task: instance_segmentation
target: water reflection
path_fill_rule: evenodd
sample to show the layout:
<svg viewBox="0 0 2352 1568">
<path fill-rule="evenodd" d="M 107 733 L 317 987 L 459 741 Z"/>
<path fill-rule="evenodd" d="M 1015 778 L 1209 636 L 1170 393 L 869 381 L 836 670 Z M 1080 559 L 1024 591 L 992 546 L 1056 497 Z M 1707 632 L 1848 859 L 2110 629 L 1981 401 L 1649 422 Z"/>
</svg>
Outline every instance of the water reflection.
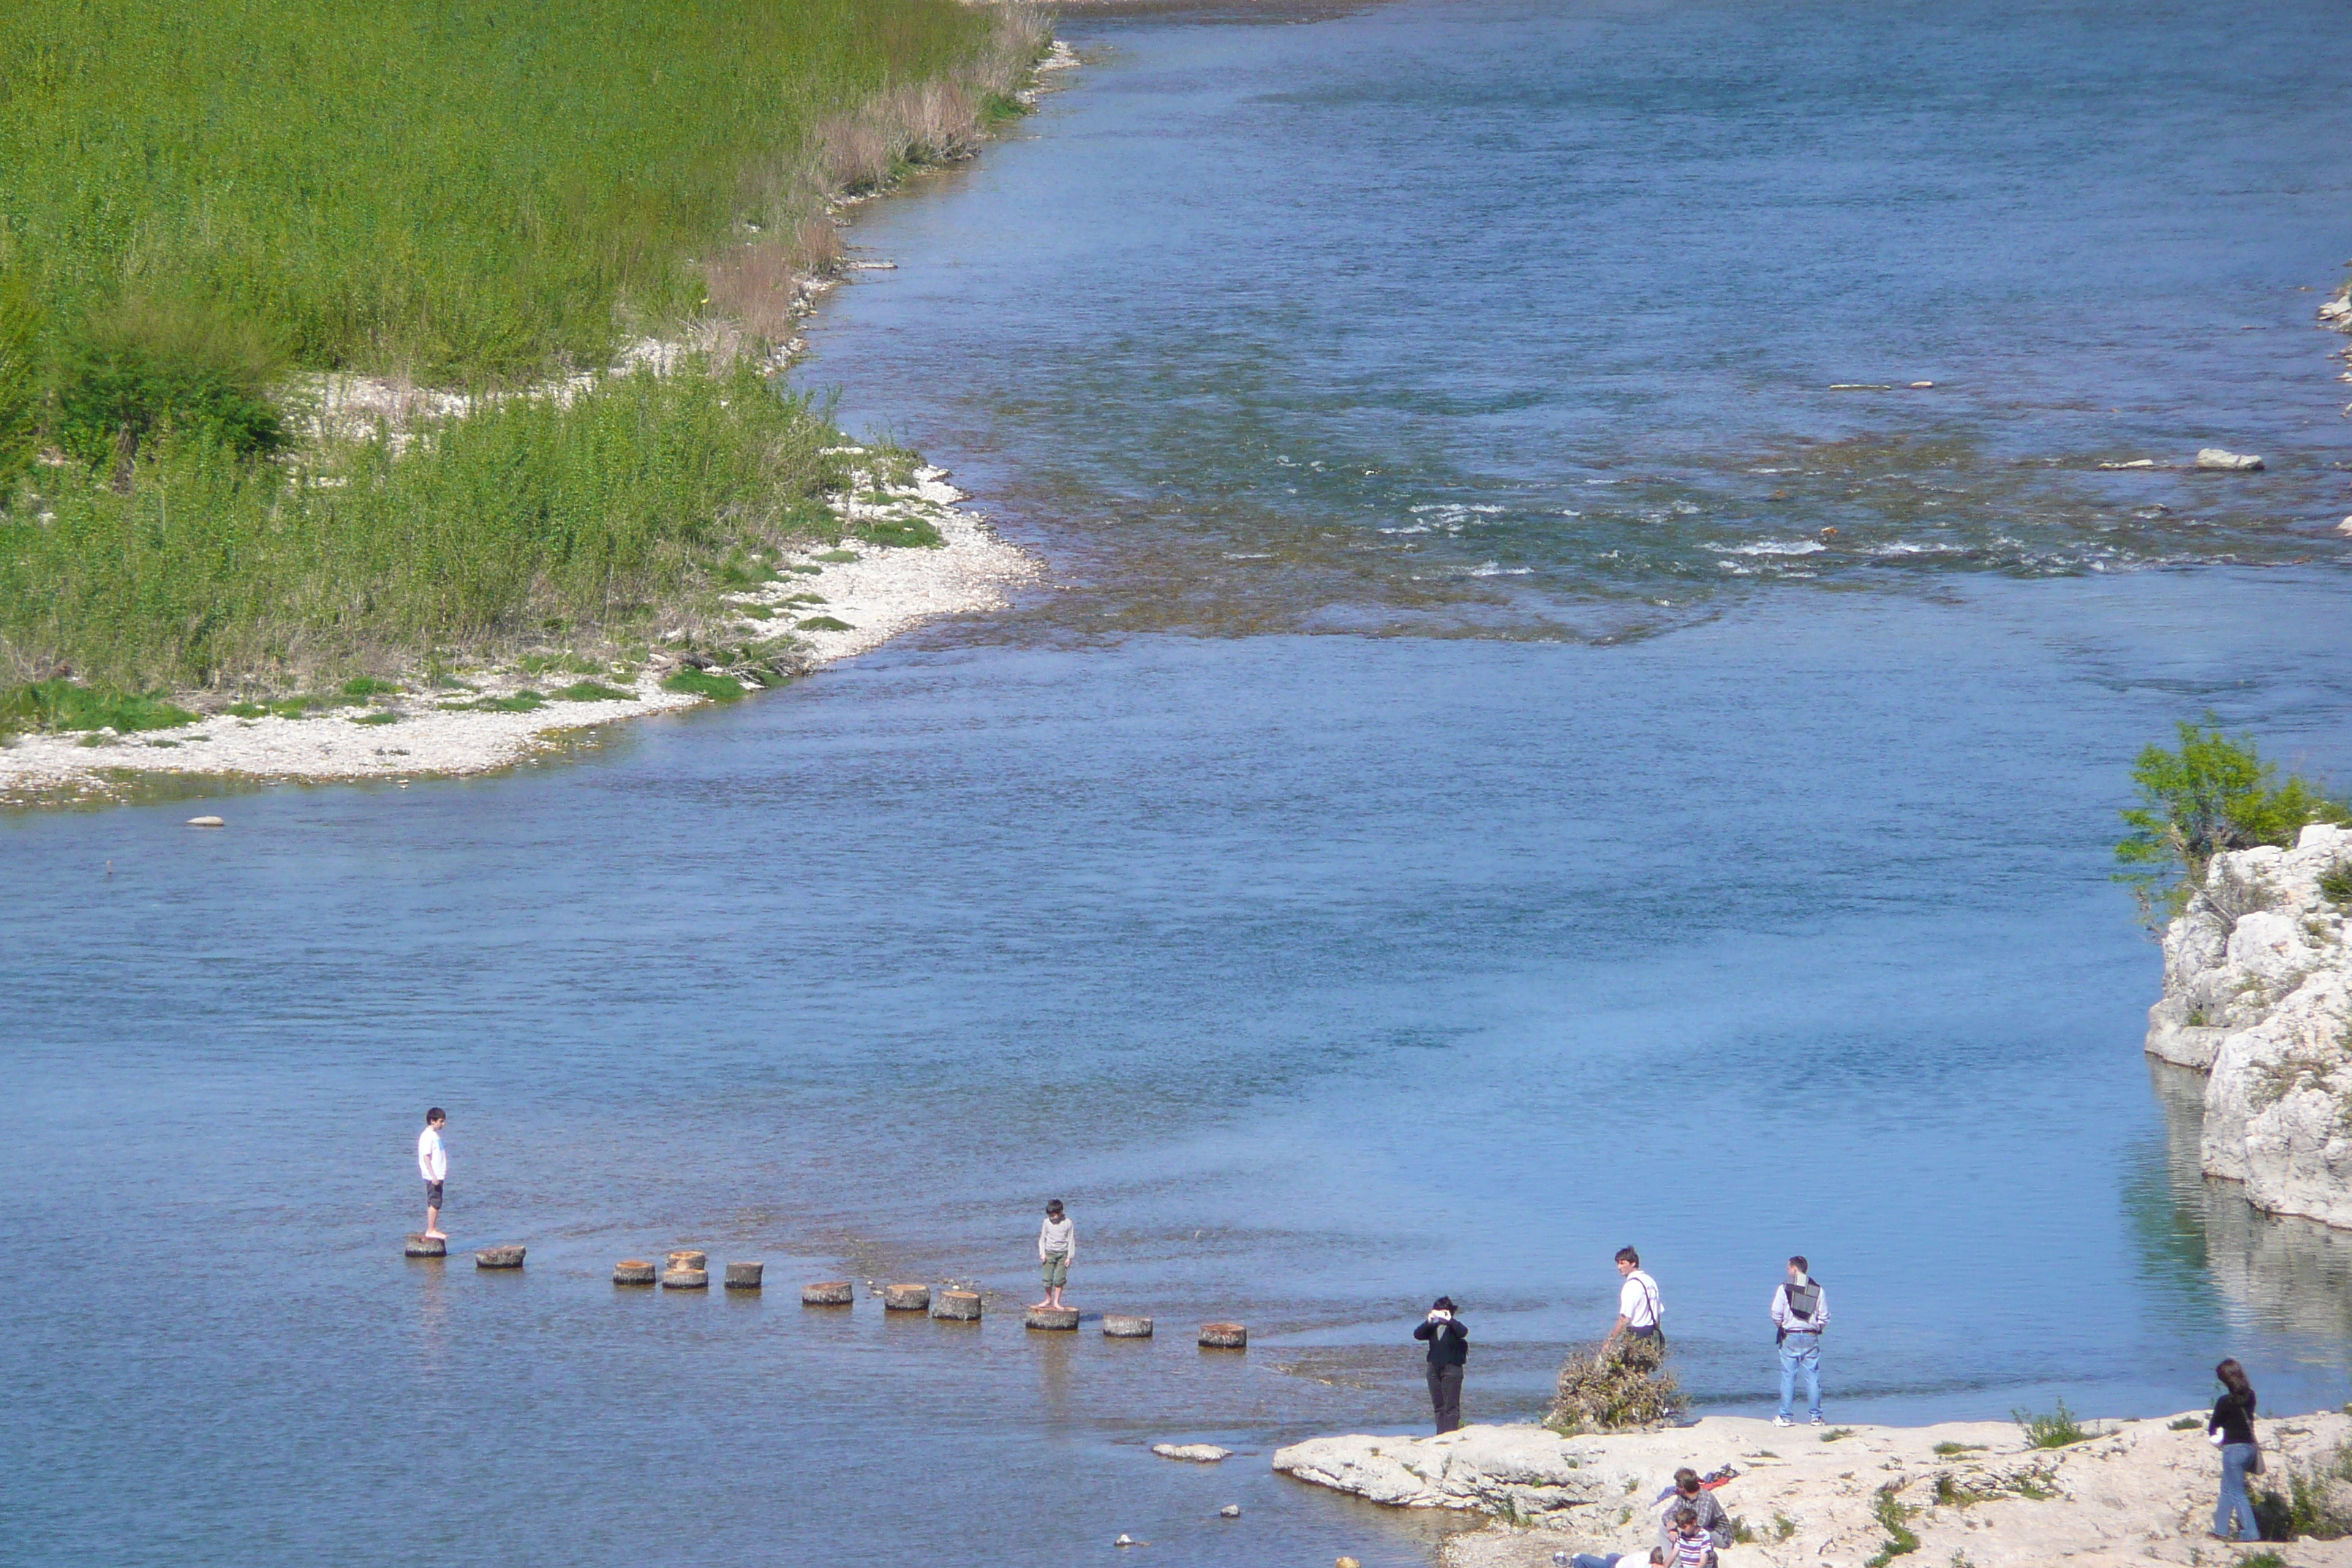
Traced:
<svg viewBox="0 0 2352 1568">
<path fill-rule="evenodd" d="M 2163 1110 L 2165 1125 L 2161 1195 L 2144 1173 L 2132 1206 L 2134 1224 L 2152 1275 L 2164 1279 L 2184 1297 L 2208 1296 L 2234 1329 L 2258 1327 L 2339 1347 L 2352 1331 L 2352 1234 L 2303 1219 L 2265 1215 L 2246 1203 L 2242 1184 L 2205 1177 L 2199 1158 L 2206 1075 L 2149 1058 L 2151 1087 Z"/>
</svg>

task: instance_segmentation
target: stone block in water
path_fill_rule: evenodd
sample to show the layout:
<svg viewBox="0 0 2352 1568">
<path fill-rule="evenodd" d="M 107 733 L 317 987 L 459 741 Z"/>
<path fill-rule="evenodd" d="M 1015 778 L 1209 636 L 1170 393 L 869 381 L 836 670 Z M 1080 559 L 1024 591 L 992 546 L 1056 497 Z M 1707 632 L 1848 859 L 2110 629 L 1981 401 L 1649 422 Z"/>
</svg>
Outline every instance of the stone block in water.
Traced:
<svg viewBox="0 0 2352 1568">
<path fill-rule="evenodd" d="M 1027 1310 L 1024 1321 L 1025 1327 L 1032 1330 L 1058 1331 L 1075 1331 L 1079 1325 L 1079 1312 L 1075 1309 L 1032 1308 Z"/>
<path fill-rule="evenodd" d="M 706 1252 L 696 1250 L 675 1250 L 667 1254 L 667 1268 L 673 1269 L 679 1268 L 699 1270 L 707 1268 L 708 1256 Z"/>
<path fill-rule="evenodd" d="M 408 1233 L 405 1237 L 404 1255 L 412 1258 L 438 1258 L 446 1257 L 446 1238 L 428 1237 L 420 1233 Z"/>
<path fill-rule="evenodd" d="M 1245 1326 L 1238 1322 L 1219 1321 L 1202 1324 L 1198 1343 L 1204 1348 L 1246 1349 L 1247 1332 Z"/>
<path fill-rule="evenodd" d="M 1153 1320 L 1149 1317 L 1118 1314 L 1106 1314 L 1102 1321 L 1102 1331 L 1106 1337 L 1132 1338 L 1150 1338 L 1153 1333 Z"/>
<path fill-rule="evenodd" d="M 961 1321 L 979 1321 L 982 1316 L 983 1300 L 977 1292 L 948 1289 L 938 1292 L 934 1299 L 931 1312 L 935 1319 Z"/>
<path fill-rule="evenodd" d="M 928 1310 L 930 1303 L 930 1291 L 928 1285 L 901 1283 L 885 1286 L 883 1292 L 884 1306 L 887 1311 L 919 1312 Z"/>
<path fill-rule="evenodd" d="M 742 1290 L 759 1290 L 762 1288 L 763 1263 L 756 1261 L 737 1261 L 727 1263 L 724 1273 L 724 1285 L 726 1289 Z"/>
<path fill-rule="evenodd" d="M 524 1265 L 526 1247 L 520 1245 L 509 1245 L 488 1247 L 476 1252 L 478 1268 L 491 1269 L 520 1268 Z"/>
<path fill-rule="evenodd" d="M 671 1268 L 661 1273 L 661 1283 L 666 1289 L 704 1289 L 708 1288 L 709 1279 L 707 1270 L 700 1268 Z"/>
<path fill-rule="evenodd" d="M 803 1305 L 821 1306 L 845 1306 L 854 1304 L 855 1289 L 853 1281 L 836 1280 L 812 1283 L 803 1285 L 801 1298 Z"/>
<path fill-rule="evenodd" d="M 617 1285 L 653 1285 L 657 1278 L 655 1265 L 648 1260 L 625 1259 L 616 1263 L 614 1274 L 614 1282 Z"/>
</svg>

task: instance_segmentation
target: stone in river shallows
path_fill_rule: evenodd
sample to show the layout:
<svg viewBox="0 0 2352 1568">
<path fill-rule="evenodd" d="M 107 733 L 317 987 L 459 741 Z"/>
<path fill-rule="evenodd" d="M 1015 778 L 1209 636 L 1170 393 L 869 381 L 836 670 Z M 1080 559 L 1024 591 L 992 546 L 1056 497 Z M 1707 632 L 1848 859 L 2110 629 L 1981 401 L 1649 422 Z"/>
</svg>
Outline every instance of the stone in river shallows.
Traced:
<svg viewBox="0 0 2352 1568">
<path fill-rule="evenodd" d="M 900 1283 L 885 1286 L 882 1294 L 886 1311 L 917 1312 L 929 1310 L 930 1298 L 929 1287 L 922 1284 Z"/>
<path fill-rule="evenodd" d="M 202 816 L 187 819 L 186 826 L 205 828 L 219 828 L 225 826 L 225 819 L 216 816 Z"/>
<path fill-rule="evenodd" d="M 1225 1348 L 1243 1349 L 1246 1347 L 1247 1332 L 1245 1326 L 1235 1322 L 1220 1321 L 1204 1323 L 1200 1330 L 1199 1344 L 1205 1348 Z"/>
<path fill-rule="evenodd" d="M 1024 1324 L 1028 1329 L 1049 1331 L 1074 1331 L 1078 1327 L 1079 1314 L 1076 1309 L 1031 1308 L 1025 1314 Z"/>
<path fill-rule="evenodd" d="M 977 1292 L 949 1289 L 940 1291 L 935 1296 L 931 1310 L 935 1319 L 962 1321 L 979 1321 L 982 1309 L 982 1298 Z"/>
<path fill-rule="evenodd" d="M 1228 1504 L 1220 1509 L 1220 1516 L 1228 1519 L 1239 1518 L 1242 1511 L 1238 1504 Z"/>
<path fill-rule="evenodd" d="M 674 1270 L 679 1268 L 698 1270 L 707 1268 L 707 1253 L 698 1250 L 673 1250 L 667 1255 L 667 1266 Z"/>
<path fill-rule="evenodd" d="M 650 1261 L 635 1259 L 624 1259 L 615 1264 L 613 1281 L 617 1285 L 653 1285 L 656 1279 L 656 1268 Z"/>
<path fill-rule="evenodd" d="M 446 1246 L 445 1238 L 428 1237 L 421 1233 L 406 1233 L 404 1253 L 409 1258 L 446 1257 Z"/>
<path fill-rule="evenodd" d="M 661 1273 L 661 1284 L 667 1289 L 704 1289 L 708 1288 L 709 1280 L 707 1270 L 702 1268 L 671 1268 Z"/>
<path fill-rule="evenodd" d="M 485 1269 L 520 1268 L 524 1264 L 526 1247 L 520 1245 L 506 1245 L 481 1249 L 476 1253 L 477 1268 Z"/>
<path fill-rule="evenodd" d="M 1213 1463 L 1230 1456 L 1232 1450 L 1212 1444 L 1161 1444 L 1152 1445 L 1150 1452 L 1166 1458 L 1201 1463 Z"/>
<path fill-rule="evenodd" d="M 1106 1314 L 1103 1319 L 1103 1333 L 1108 1337 L 1133 1338 L 1150 1338 L 1153 1332 L 1153 1321 L 1149 1317 L 1120 1314 Z"/>
<path fill-rule="evenodd" d="M 757 1290 L 762 1288 L 763 1263 L 756 1261 L 728 1262 L 724 1274 L 724 1285 L 727 1289 Z"/>
<path fill-rule="evenodd" d="M 802 1300 L 803 1305 L 843 1306 L 854 1304 L 855 1293 L 854 1281 L 836 1280 L 810 1283 L 803 1286 Z"/>
<path fill-rule="evenodd" d="M 2197 469 L 2210 471 L 2260 471 L 2265 467 L 2260 456 L 2237 454 L 2220 447 L 2205 447 L 2199 450 L 2195 463 Z"/>
</svg>

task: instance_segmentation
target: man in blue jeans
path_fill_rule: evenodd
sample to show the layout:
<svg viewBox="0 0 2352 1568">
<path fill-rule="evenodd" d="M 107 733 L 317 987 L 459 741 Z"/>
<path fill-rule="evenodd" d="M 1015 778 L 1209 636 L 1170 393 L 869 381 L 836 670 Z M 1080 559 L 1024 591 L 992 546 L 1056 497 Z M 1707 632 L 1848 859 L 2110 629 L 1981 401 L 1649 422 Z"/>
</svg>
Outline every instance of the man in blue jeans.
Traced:
<svg viewBox="0 0 2352 1568">
<path fill-rule="evenodd" d="M 1775 1426 L 1792 1426 L 1791 1407 L 1795 1384 L 1801 1373 L 1805 1383 L 1811 1426 L 1824 1426 L 1821 1402 L 1819 1369 L 1821 1338 L 1830 1318 L 1822 1286 L 1810 1277 L 1808 1260 L 1801 1254 L 1789 1258 L 1787 1279 L 1776 1287 L 1769 1312 L 1775 1325 L 1780 1367 L 1780 1405 Z"/>
</svg>

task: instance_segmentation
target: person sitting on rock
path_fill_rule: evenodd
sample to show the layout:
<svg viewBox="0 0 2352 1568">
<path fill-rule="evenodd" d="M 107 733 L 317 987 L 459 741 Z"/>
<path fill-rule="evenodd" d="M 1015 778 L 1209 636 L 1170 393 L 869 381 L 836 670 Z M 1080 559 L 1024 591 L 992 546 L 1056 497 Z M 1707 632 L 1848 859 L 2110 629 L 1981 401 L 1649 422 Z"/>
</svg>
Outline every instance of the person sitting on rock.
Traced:
<svg viewBox="0 0 2352 1568">
<path fill-rule="evenodd" d="M 1655 1502 L 1661 1507 L 1660 1544 L 1671 1552 L 1679 1550 L 1675 1533 L 1675 1523 L 1684 1512 L 1694 1516 L 1711 1546 L 1721 1548 L 1732 1544 L 1735 1525 L 1712 1491 L 1705 1488 L 1696 1470 L 1686 1467 L 1675 1471 L 1674 1485 L 1660 1493 Z"/>
<path fill-rule="evenodd" d="M 1674 1561 L 1677 1568 L 1717 1568 L 1715 1542 L 1710 1533 L 1701 1527 L 1697 1510 L 1686 1506 L 1675 1510 L 1671 1539 L 1675 1552 Z"/>
<path fill-rule="evenodd" d="M 1629 1554 L 1618 1552 L 1602 1553 L 1577 1553 L 1572 1560 L 1571 1568 L 1620 1568 L 1620 1564 L 1629 1561 Z M 1652 1568 L 1668 1568 L 1668 1556 L 1662 1548 L 1652 1548 L 1647 1561 Z M 1555 1553 L 1554 1562 L 1559 1562 L 1559 1554 Z"/>
</svg>

